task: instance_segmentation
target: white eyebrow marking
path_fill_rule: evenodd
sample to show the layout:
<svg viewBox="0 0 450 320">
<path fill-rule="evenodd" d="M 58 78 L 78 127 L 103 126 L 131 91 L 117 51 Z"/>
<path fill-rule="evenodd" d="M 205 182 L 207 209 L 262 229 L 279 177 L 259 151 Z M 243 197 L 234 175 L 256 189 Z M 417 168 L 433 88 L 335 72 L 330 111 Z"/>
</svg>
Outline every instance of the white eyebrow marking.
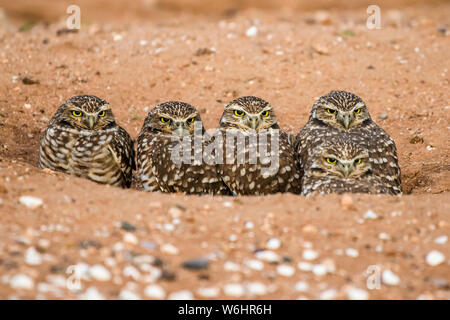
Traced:
<svg viewBox="0 0 450 320">
<path fill-rule="evenodd" d="M 362 102 L 358 102 L 352 110 L 352 111 L 359 108 L 363 107 L 366 105 Z"/>
</svg>

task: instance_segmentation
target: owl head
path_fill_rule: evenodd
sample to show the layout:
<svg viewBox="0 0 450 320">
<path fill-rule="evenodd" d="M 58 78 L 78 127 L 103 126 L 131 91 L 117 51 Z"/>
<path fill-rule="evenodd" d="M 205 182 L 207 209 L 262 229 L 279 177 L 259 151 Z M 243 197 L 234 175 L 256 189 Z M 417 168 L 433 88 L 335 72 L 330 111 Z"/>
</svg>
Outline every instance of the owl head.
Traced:
<svg viewBox="0 0 450 320">
<path fill-rule="evenodd" d="M 361 98 L 352 93 L 344 91 L 333 91 L 323 96 L 314 103 L 311 114 L 310 119 L 314 119 L 341 130 L 348 130 L 362 125 L 366 122 L 370 121 L 371 119 L 370 115 L 364 102 Z"/>
<path fill-rule="evenodd" d="M 189 135 L 193 135 L 195 131 L 195 127 L 196 123 L 201 125 L 201 118 L 199 113 L 196 108 L 186 103 L 177 101 L 170 101 L 158 105 L 149 112 L 144 122 L 143 129 L 141 130 L 148 130 L 160 134 L 171 136 L 175 134 L 181 137 L 186 134 Z M 204 130 L 202 126 L 202 130 Z"/>
<path fill-rule="evenodd" d="M 225 108 L 220 121 L 220 128 L 231 129 L 237 129 L 243 131 L 256 130 L 254 131 L 266 130 L 270 128 L 275 129 L 279 128 L 274 111 L 270 104 L 262 99 L 252 96 L 244 96 L 236 99 L 230 102 Z"/>
<path fill-rule="evenodd" d="M 315 176 L 332 176 L 346 179 L 349 178 L 359 178 L 371 172 L 371 165 L 369 161 L 369 154 L 367 149 L 353 142 L 341 137 L 337 137 L 327 141 L 313 149 L 305 166 L 305 173 L 306 171 Z"/>
<path fill-rule="evenodd" d="M 110 106 L 108 102 L 95 96 L 89 95 L 79 95 L 71 98 L 65 102 L 60 107 L 52 119 L 52 121 L 57 123 L 59 125 L 79 129 L 95 131 L 111 127 L 116 125 L 114 117 Z"/>
</svg>

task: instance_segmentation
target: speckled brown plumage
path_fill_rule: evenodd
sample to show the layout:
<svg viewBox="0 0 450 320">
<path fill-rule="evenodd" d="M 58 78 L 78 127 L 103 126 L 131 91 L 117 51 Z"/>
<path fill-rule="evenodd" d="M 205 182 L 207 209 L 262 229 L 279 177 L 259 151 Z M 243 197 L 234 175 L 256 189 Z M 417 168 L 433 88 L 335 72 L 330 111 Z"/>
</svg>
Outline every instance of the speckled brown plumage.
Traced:
<svg viewBox="0 0 450 320">
<path fill-rule="evenodd" d="M 194 141 L 195 127 L 199 128 L 199 136 L 205 133 L 198 111 L 193 106 L 182 102 L 172 101 L 160 104 L 148 113 L 138 138 L 137 155 L 138 175 L 144 189 L 148 191 L 177 192 L 187 194 L 203 194 L 230 195 L 229 191 L 218 174 L 216 164 L 207 164 L 203 159 L 203 151 L 206 141 L 201 137 L 200 145 L 195 148 Z M 173 159 L 174 149 L 180 146 L 180 141 L 176 137 L 181 138 L 186 135 L 192 138 L 187 147 L 191 154 L 185 163 L 179 163 Z"/>
<path fill-rule="evenodd" d="M 351 93 L 343 91 L 333 91 L 328 94 L 321 97 L 315 102 L 311 112 L 309 120 L 305 126 L 300 130 L 296 137 L 296 149 L 300 157 L 300 162 L 301 166 L 305 166 L 312 152 L 320 145 L 329 140 L 339 137 L 346 141 L 350 141 L 360 146 L 362 149 L 367 150 L 372 172 L 384 185 L 390 191 L 384 193 L 397 194 L 401 194 L 401 176 L 396 147 L 394 142 L 387 133 L 372 120 L 365 104 L 361 98 Z"/>
<path fill-rule="evenodd" d="M 356 141 L 350 140 L 352 136 L 343 136 L 335 135 L 317 145 L 313 148 L 308 150 L 308 155 L 304 164 L 304 175 L 302 179 L 302 194 L 308 196 L 315 193 L 321 194 L 336 193 L 349 193 L 396 194 L 395 190 L 384 182 L 381 177 L 375 175 L 372 169 L 369 153 L 365 146 Z"/>
<path fill-rule="evenodd" d="M 238 98 L 232 101 L 226 106 L 220 122 L 219 129 L 222 134 L 225 158 L 220 168 L 220 174 L 223 180 L 235 195 L 261 195 L 285 192 L 300 193 L 300 187 L 301 171 L 298 165 L 297 155 L 290 142 L 289 137 L 286 133 L 279 129 L 276 116 L 273 109 L 268 102 L 256 97 L 250 96 Z M 272 153 L 277 159 L 277 166 L 273 166 L 273 162 L 269 163 L 260 157 L 265 150 Z M 231 153 L 227 149 L 227 144 L 235 146 L 235 151 Z M 256 154 L 257 162 L 249 160 Z M 272 165 L 273 170 L 267 170 Z M 265 141 L 259 140 L 265 137 Z"/>
<path fill-rule="evenodd" d="M 135 166 L 133 142 L 128 133 L 121 127 L 116 124 L 111 108 L 107 101 L 91 95 L 74 96 L 60 106 L 50 121 L 40 141 L 40 156 L 39 163 L 40 167 L 62 172 L 89 179 L 98 183 L 124 187 L 130 187 L 132 179 L 132 170 Z"/>
</svg>

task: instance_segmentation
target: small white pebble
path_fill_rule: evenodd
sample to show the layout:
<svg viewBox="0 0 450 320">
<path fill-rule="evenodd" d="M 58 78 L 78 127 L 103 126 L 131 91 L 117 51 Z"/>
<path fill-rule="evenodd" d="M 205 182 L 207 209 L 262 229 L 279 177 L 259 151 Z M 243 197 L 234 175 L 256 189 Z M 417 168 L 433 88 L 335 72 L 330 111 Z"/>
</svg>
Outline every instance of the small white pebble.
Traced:
<svg viewBox="0 0 450 320">
<path fill-rule="evenodd" d="M 207 287 L 203 288 L 198 288 L 197 290 L 197 294 L 202 297 L 207 298 L 214 298 L 218 296 L 220 292 L 221 291 L 217 288 L 213 287 Z"/>
<path fill-rule="evenodd" d="M 194 298 L 193 294 L 188 290 L 182 290 L 180 291 L 173 292 L 169 295 L 168 299 L 171 300 L 193 300 Z"/>
<path fill-rule="evenodd" d="M 249 37 L 254 37 L 258 34 L 258 30 L 256 26 L 251 26 L 253 27 L 248 28 L 246 32 L 246 36 Z"/>
<path fill-rule="evenodd" d="M 235 234 L 232 234 L 231 236 L 230 234 L 229 241 L 233 242 L 237 241 L 238 238 L 237 237 Z"/>
<path fill-rule="evenodd" d="M 265 285 L 263 283 L 259 282 L 250 282 L 246 284 L 246 288 L 249 294 L 252 295 L 259 296 L 264 295 L 267 293 L 267 289 Z"/>
<path fill-rule="evenodd" d="M 245 224 L 245 228 L 248 229 L 253 229 L 254 227 L 254 226 L 253 222 L 249 221 L 248 220 Z"/>
<path fill-rule="evenodd" d="M 41 254 L 33 247 L 31 247 L 27 249 L 25 253 L 25 262 L 29 265 L 39 265 L 42 263 L 42 259 Z"/>
<path fill-rule="evenodd" d="M 445 260 L 445 256 L 440 252 L 436 250 L 433 250 L 427 254 L 426 259 L 427 264 L 431 266 L 436 266 L 444 262 Z"/>
<path fill-rule="evenodd" d="M 24 205 L 28 208 L 33 209 L 35 209 L 43 205 L 43 200 L 39 198 L 31 196 L 22 196 L 19 198 L 19 202 L 23 205 Z"/>
<path fill-rule="evenodd" d="M 400 278 L 390 270 L 384 270 L 382 274 L 382 282 L 387 285 L 394 286 L 399 284 L 400 280 Z"/>
<path fill-rule="evenodd" d="M 376 219 L 378 217 L 376 213 L 369 209 L 369 210 L 365 212 L 364 217 L 366 219 Z"/>
<path fill-rule="evenodd" d="M 231 208 L 233 207 L 233 203 L 229 201 L 224 201 L 223 204 L 224 207 Z"/>
<path fill-rule="evenodd" d="M 240 267 L 239 265 L 235 263 L 230 261 L 226 261 L 224 264 L 224 270 L 227 271 L 235 272 L 240 271 Z"/>
<path fill-rule="evenodd" d="M 281 245 L 281 241 L 280 240 L 276 238 L 271 238 L 273 239 L 269 239 L 266 244 L 266 248 L 273 250 L 279 249 Z"/>
<path fill-rule="evenodd" d="M 277 270 L 278 274 L 279 274 L 286 277 L 290 277 L 295 273 L 295 269 L 292 266 L 284 264 L 282 264 L 277 266 Z"/>
<path fill-rule="evenodd" d="M 123 276 L 126 277 L 130 277 L 137 281 L 139 281 L 141 275 L 139 271 L 134 266 L 128 265 L 123 270 Z"/>
<path fill-rule="evenodd" d="M 81 295 L 81 299 L 84 300 L 103 300 L 106 298 L 94 287 L 90 287 Z"/>
<path fill-rule="evenodd" d="M 324 290 L 321 294 L 320 292 L 319 298 L 323 300 L 327 300 L 334 299 L 336 297 L 337 293 L 335 289 L 329 289 L 325 291 Z"/>
<path fill-rule="evenodd" d="M 437 237 L 434 242 L 438 244 L 445 244 L 447 242 L 448 238 L 446 235 L 442 235 L 444 236 Z"/>
<path fill-rule="evenodd" d="M 161 252 L 172 255 L 177 255 L 179 252 L 178 248 L 177 248 L 171 244 L 165 244 L 161 246 Z"/>
<path fill-rule="evenodd" d="M 323 264 L 317 264 L 313 266 L 312 271 L 315 275 L 319 276 L 323 276 L 324 275 L 327 273 L 327 267 Z"/>
<path fill-rule="evenodd" d="M 23 274 L 17 274 L 19 275 L 15 275 L 10 281 L 10 286 L 15 289 L 23 289 L 30 290 L 34 288 L 34 282 L 32 278 L 27 275 Z"/>
<path fill-rule="evenodd" d="M 139 295 L 133 291 L 127 289 L 122 289 L 119 295 L 119 298 L 122 300 L 139 300 L 141 299 Z"/>
<path fill-rule="evenodd" d="M 319 255 L 317 251 L 310 249 L 306 249 L 308 250 L 304 250 L 302 255 L 303 259 L 310 261 L 313 260 L 317 259 Z"/>
<path fill-rule="evenodd" d="M 295 284 L 295 290 L 299 292 L 306 292 L 309 288 L 309 286 L 307 282 L 303 281 L 300 281 Z"/>
<path fill-rule="evenodd" d="M 389 234 L 383 232 L 379 234 L 378 237 L 380 239 L 385 240 L 389 240 L 390 238 Z"/>
<path fill-rule="evenodd" d="M 108 281 L 111 279 L 111 275 L 109 271 L 102 265 L 98 264 L 89 268 L 89 275 L 96 280 L 101 281 Z"/>
<path fill-rule="evenodd" d="M 240 284 L 236 283 L 229 283 L 224 286 L 224 294 L 228 296 L 236 297 L 240 297 L 244 295 L 245 291 L 244 287 Z"/>
<path fill-rule="evenodd" d="M 266 262 L 273 263 L 279 262 L 280 258 L 279 257 L 275 252 L 268 250 L 264 250 L 262 251 L 258 251 L 256 254 L 256 258 Z"/>
<path fill-rule="evenodd" d="M 148 285 L 144 290 L 144 295 L 149 298 L 158 299 L 164 299 L 166 295 L 165 291 L 164 290 L 161 286 L 154 284 L 150 285 Z"/>
<path fill-rule="evenodd" d="M 314 267 L 313 264 L 312 264 L 308 262 L 299 262 L 297 266 L 298 268 L 299 269 L 303 271 L 312 271 L 313 267 Z"/>
<path fill-rule="evenodd" d="M 347 298 L 350 300 L 367 300 L 369 297 L 369 293 L 365 290 L 358 288 L 351 287 L 347 289 Z"/>
<path fill-rule="evenodd" d="M 351 248 L 347 248 L 345 251 L 346 255 L 350 257 L 357 257 L 359 256 L 359 252 L 355 249 Z"/>
<path fill-rule="evenodd" d="M 249 260 L 245 261 L 245 265 L 254 270 L 260 271 L 263 270 L 264 266 L 264 263 L 262 261 L 254 259 Z"/>
<path fill-rule="evenodd" d="M 123 239 L 124 242 L 132 245 L 136 245 L 138 244 L 138 240 L 136 236 L 133 234 L 129 232 L 128 232 L 124 234 Z"/>
</svg>

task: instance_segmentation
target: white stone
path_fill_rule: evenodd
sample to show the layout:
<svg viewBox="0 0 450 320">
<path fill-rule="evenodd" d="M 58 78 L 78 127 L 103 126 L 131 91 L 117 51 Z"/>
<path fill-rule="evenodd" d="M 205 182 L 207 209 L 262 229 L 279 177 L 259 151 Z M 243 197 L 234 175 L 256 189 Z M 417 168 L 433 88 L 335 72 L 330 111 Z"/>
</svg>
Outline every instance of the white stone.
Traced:
<svg viewBox="0 0 450 320">
<path fill-rule="evenodd" d="M 197 289 L 197 294 L 202 297 L 207 298 L 215 298 L 219 295 L 220 291 L 218 288 L 212 287 L 204 287 L 206 288 L 201 288 Z"/>
<path fill-rule="evenodd" d="M 144 290 L 144 295 L 149 298 L 158 299 L 164 299 L 166 295 L 165 291 L 161 286 L 154 284 L 150 285 L 148 285 Z"/>
<path fill-rule="evenodd" d="M 245 261 L 245 265 L 250 268 L 254 270 L 260 271 L 263 270 L 264 267 L 264 263 L 262 261 L 254 259 L 249 260 Z"/>
<path fill-rule="evenodd" d="M 438 244 L 445 244 L 447 242 L 448 238 L 446 235 L 442 235 L 444 236 L 437 237 L 434 242 Z"/>
<path fill-rule="evenodd" d="M 168 299 L 171 300 L 193 300 L 194 298 L 193 294 L 188 290 L 182 290 L 180 291 L 174 292 L 169 295 Z"/>
<path fill-rule="evenodd" d="M 31 196 L 22 196 L 19 198 L 19 202 L 23 205 L 24 205 L 28 208 L 33 209 L 37 208 L 43 205 L 43 200 L 39 198 Z"/>
<path fill-rule="evenodd" d="M 39 265 L 42 263 L 42 259 L 41 254 L 33 247 L 31 247 L 27 249 L 25 253 L 25 262 L 30 265 Z"/>
<path fill-rule="evenodd" d="M 278 255 L 274 252 L 269 250 L 265 250 L 261 251 L 258 251 L 256 254 L 256 258 L 262 260 L 266 262 L 273 263 L 279 262 L 280 259 Z"/>
<path fill-rule="evenodd" d="M 387 285 L 394 286 L 399 284 L 400 280 L 400 278 L 390 270 L 384 270 L 382 274 L 382 282 Z"/>
<path fill-rule="evenodd" d="M 89 275 L 94 279 L 100 281 L 108 281 L 111 279 L 111 275 L 109 271 L 103 265 L 97 264 L 89 268 Z"/>
<path fill-rule="evenodd" d="M 277 270 L 278 274 L 279 274 L 286 277 L 290 277 L 295 273 L 295 269 L 291 266 L 289 265 L 283 264 L 278 266 L 277 265 Z"/>
<path fill-rule="evenodd" d="M 123 276 L 126 277 L 130 277 L 137 281 L 139 280 L 141 275 L 139 271 L 134 266 L 128 265 L 123 270 Z"/>
<path fill-rule="evenodd" d="M 303 259 L 310 261 L 313 260 L 317 259 L 319 255 L 317 251 L 310 249 L 306 249 L 308 250 L 304 250 L 302 255 Z"/>
<path fill-rule="evenodd" d="M 319 298 L 323 300 L 327 300 L 334 299 L 336 297 L 337 293 L 335 289 L 329 289 L 325 291 L 324 290 L 321 294 L 320 292 Z"/>
<path fill-rule="evenodd" d="M 281 247 L 281 242 L 280 240 L 276 238 L 272 238 L 267 241 L 266 246 L 267 249 L 275 250 Z"/>
<path fill-rule="evenodd" d="M 445 260 L 445 256 L 440 252 L 436 250 L 433 250 L 427 254 L 426 259 L 427 264 L 431 266 L 436 266 L 444 262 Z"/>
<path fill-rule="evenodd" d="M 300 281 L 295 284 L 295 290 L 299 292 L 306 292 L 309 288 L 309 284 L 304 281 Z"/>
<path fill-rule="evenodd" d="M 161 251 L 164 253 L 172 255 L 177 255 L 179 252 L 178 248 L 177 248 L 171 244 L 165 244 L 161 246 Z"/>
<path fill-rule="evenodd" d="M 94 287 L 89 287 L 81 297 L 82 300 L 103 300 L 106 298 Z"/>
<path fill-rule="evenodd" d="M 139 300 L 141 299 L 139 295 L 133 291 L 127 289 L 122 289 L 119 295 L 119 298 L 122 300 Z"/>
<path fill-rule="evenodd" d="M 240 267 L 239 265 L 235 263 L 230 261 L 226 261 L 224 264 L 224 270 L 227 271 L 235 272 L 240 271 Z"/>
<path fill-rule="evenodd" d="M 345 251 L 346 255 L 350 257 L 357 257 L 359 256 L 359 252 L 356 249 L 352 248 L 347 248 Z"/>
<path fill-rule="evenodd" d="M 30 290 L 34 288 L 34 282 L 32 278 L 27 275 L 23 274 L 18 274 L 13 277 L 10 281 L 10 286 L 15 289 L 21 289 Z"/>
<path fill-rule="evenodd" d="M 248 220 L 245 224 L 245 228 L 248 229 L 253 229 L 254 227 L 254 226 L 253 222 L 249 221 Z"/>
<path fill-rule="evenodd" d="M 323 276 L 324 275 L 327 273 L 327 267 L 323 264 L 317 264 L 313 266 L 312 271 L 315 275 L 319 276 Z"/>
<path fill-rule="evenodd" d="M 244 295 L 245 291 L 244 287 L 240 284 L 236 283 L 229 283 L 224 286 L 224 291 L 225 295 L 235 297 L 240 297 Z"/>
<path fill-rule="evenodd" d="M 298 268 L 299 269 L 303 271 L 311 271 L 313 269 L 314 265 L 308 262 L 299 262 L 297 266 Z"/>
<path fill-rule="evenodd" d="M 367 300 L 369 297 L 369 293 L 365 290 L 358 288 L 351 287 L 347 289 L 347 298 L 351 300 Z"/>
<path fill-rule="evenodd" d="M 246 31 L 246 36 L 249 37 L 254 37 L 258 34 L 258 30 L 256 26 L 253 26 L 249 28 Z"/>
<path fill-rule="evenodd" d="M 378 217 L 376 213 L 369 209 L 369 210 L 365 212 L 364 217 L 366 219 L 376 219 Z"/>
<path fill-rule="evenodd" d="M 138 240 L 136 236 L 133 234 L 129 232 L 128 232 L 124 234 L 123 239 L 124 242 L 132 245 L 136 245 L 138 244 Z"/>
<path fill-rule="evenodd" d="M 389 240 L 390 238 L 389 234 L 388 234 L 384 232 L 383 232 L 379 234 L 378 237 L 379 239 L 384 240 Z"/>
<path fill-rule="evenodd" d="M 249 294 L 252 295 L 259 296 L 264 295 L 267 293 L 267 289 L 265 285 L 263 283 L 259 282 L 250 282 L 246 284 L 246 288 Z"/>
</svg>

